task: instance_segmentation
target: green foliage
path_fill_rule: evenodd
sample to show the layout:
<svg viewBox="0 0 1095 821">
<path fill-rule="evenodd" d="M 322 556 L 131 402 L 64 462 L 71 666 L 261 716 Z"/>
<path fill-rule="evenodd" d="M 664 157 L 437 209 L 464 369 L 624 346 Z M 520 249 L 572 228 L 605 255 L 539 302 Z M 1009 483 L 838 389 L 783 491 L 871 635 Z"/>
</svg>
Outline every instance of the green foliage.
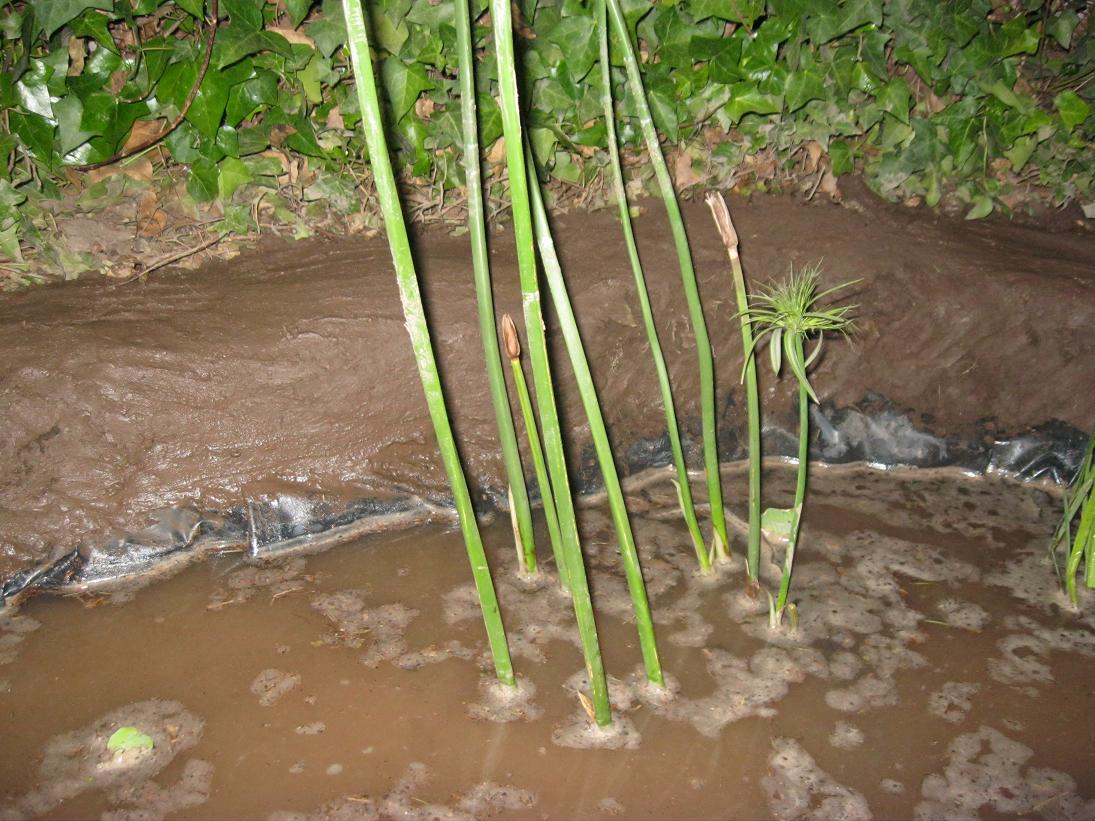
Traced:
<svg viewBox="0 0 1095 821">
<path fill-rule="evenodd" d="M 1082 0 L 1027 0 L 1017 9 L 983 0 L 700 0 L 650 3 L 631 0 L 622 4 L 628 24 L 639 40 L 651 112 L 663 138 L 700 146 L 708 174 L 725 180 L 746 155 L 772 151 L 777 169 L 789 169 L 800 146 L 817 142 L 836 176 L 858 170 L 884 195 L 895 199 L 919 196 L 932 206 L 948 195 L 968 204 L 972 218 L 1015 203 L 1021 185 L 1046 188 L 1056 202 L 1091 198 L 1095 168 L 1092 157 L 1095 50 Z M 67 166 L 104 161 L 124 147 L 136 123 L 168 123 L 178 115 L 198 74 L 210 7 L 202 0 L 29 0 L 0 6 L 0 99 L 5 127 L 0 137 L 0 177 L 28 194 L 55 194 Z M 245 160 L 269 150 L 304 156 L 313 171 L 358 176 L 366 157 L 345 51 L 345 27 L 337 0 L 222 0 L 212 64 L 182 125 L 162 144 L 168 160 L 192 167 L 190 194 L 199 200 L 240 201 L 241 190 L 264 181 Z M 455 38 L 450 5 L 427 0 L 376 0 L 368 4 L 389 108 L 398 168 L 444 191 L 462 187 Z M 525 6 L 534 39 L 521 39 L 523 98 L 530 104 L 530 136 L 539 165 L 566 183 L 586 184 L 603 178 L 607 163 L 597 84 L 588 80 L 598 55 L 591 4 L 576 0 L 546 0 Z M 483 149 L 488 151 L 501 132 L 493 65 L 484 65 L 479 81 Z M 613 71 L 621 105 L 620 139 L 626 151 L 641 146 L 635 103 L 626 96 L 622 61 Z M 474 30 L 477 48 L 486 45 L 487 26 Z"/>
<path fill-rule="evenodd" d="M 1062 518 L 1056 530 L 1050 546 L 1050 552 L 1059 575 L 1062 575 L 1057 553 L 1063 548 L 1066 555 L 1063 581 L 1070 600 L 1074 606 L 1079 606 L 1078 580 L 1081 576 L 1086 578 L 1086 588 L 1095 590 L 1095 431 L 1092 432 L 1080 468 L 1065 495 Z"/>
</svg>

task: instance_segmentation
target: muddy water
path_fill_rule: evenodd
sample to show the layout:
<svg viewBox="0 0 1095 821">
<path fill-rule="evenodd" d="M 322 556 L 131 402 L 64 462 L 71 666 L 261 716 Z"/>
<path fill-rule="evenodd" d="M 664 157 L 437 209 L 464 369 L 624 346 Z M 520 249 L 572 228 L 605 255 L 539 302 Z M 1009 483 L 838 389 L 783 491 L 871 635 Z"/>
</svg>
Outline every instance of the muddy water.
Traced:
<svg viewBox="0 0 1095 821">
<path fill-rule="evenodd" d="M 1095 817 L 1095 696 L 1095 619 L 1065 611 L 1043 552 L 1059 503 L 1041 489 L 944 472 L 884 473 L 848 467 L 816 472 L 792 591 L 802 616 L 796 632 L 769 632 L 764 605 L 742 593 L 740 565 L 723 568 L 715 579 L 700 579 L 664 473 L 631 487 L 630 502 L 670 684 L 668 696 L 641 683 L 639 655 L 606 512 L 592 505 L 582 515 L 619 731 L 591 734 L 575 692 L 585 685 L 568 600 L 556 590 L 550 566 L 538 582 L 516 578 L 507 522 L 484 529 L 522 686 L 518 696 L 503 698 L 493 684 L 463 548 L 457 534 L 433 528 L 375 537 L 319 555 L 255 567 L 225 556 L 125 597 L 31 600 L 0 623 L 0 700 L 6 731 L 0 750 L 0 814 L 4 817 L 220 817 L 279 818 L 586 817 L 846 817 Z M 134 725 L 153 738 L 153 750 L 110 753 L 105 740 L 121 725 Z M 790 489 L 791 471 L 776 467 L 767 484 L 776 504 Z M 731 491 L 744 487 L 740 473 L 730 472 Z"/>
</svg>

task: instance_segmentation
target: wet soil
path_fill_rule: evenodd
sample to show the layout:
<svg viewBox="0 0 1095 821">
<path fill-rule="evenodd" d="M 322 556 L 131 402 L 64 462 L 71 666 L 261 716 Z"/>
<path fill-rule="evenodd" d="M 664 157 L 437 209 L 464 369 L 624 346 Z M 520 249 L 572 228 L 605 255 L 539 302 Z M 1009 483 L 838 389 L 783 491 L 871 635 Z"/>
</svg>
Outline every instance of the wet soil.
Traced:
<svg viewBox="0 0 1095 821">
<path fill-rule="evenodd" d="M 84 542 L 102 544 L 115 532 L 140 530 L 155 509 L 192 503 L 198 510 L 240 510 L 251 499 L 284 493 L 340 500 L 446 496 L 445 483 L 402 320 L 387 247 L 379 237 L 272 245 L 192 272 L 157 271 L 149 280 L 116 287 L 96 281 L 50 286 L 0 298 L 0 577 Z M 765 198 L 731 200 L 748 274 L 757 286 L 796 267 L 824 260 L 825 284 L 861 278 L 852 295 L 862 308 L 855 342 L 829 345 L 814 384 L 824 399 L 842 406 L 880 395 L 912 413 L 918 426 L 961 439 L 981 439 L 1058 419 L 1087 431 L 1095 424 L 1089 389 L 1095 382 L 1090 318 L 1095 312 L 1095 240 L 1087 231 L 1052 233 L 1032 227 L 955 222 L 848 196 L 844 207 Z M 665 432 L 629 269 L 611 213 L 566 215 L 555 222 L 561 254 L 622 471 L 628 472 L 632 444 Z M 477 330 L 467 239 L 423 232 L 415 242 L 438 351 L 469 478 L 480 497 L 500 503 L 505 497 Z M 692 463 L 699 466 L 696 359 L 674 255 L 660 208 L 650 203 L 636 226 Z M 741 352 L 725 256 L 704 206 L 692 205 L 686 215 L 717 359 L 723 457 L 738 455 L 744 422 L 738 377 Z M 520 313 L 511 235 L 491 234 L 498 312 Z M 556 347 L 557 383 L 572 436 L 574 469 L 584 468 L 588 438 L 561 348 Z M 789 426 L 794 411 L 785 386 L 764 376 L 764 412 L 770 425 Z"/>
<path fill-rule="evenodd" d="M 1095 600 L 1085 593 L 1086 615 L 1066 609 L 1044 549 L 1060 508 L 1055 491 L 948 471 L 878 471 L 845 466 L 815 471 L 792 592 L 801 614 L 797 631 L 768 629 L 766 605 L 743 594 L 739 562 L 701 579 L 664 470 L 635 478 L 628 492 L 670 690 L 662 695 L 645 684 L 607 512 L 594 503 L 581 513 L 619 733 L 592 733 L 576 694 L 584 680 L 569 603 L 555 586 L 550 565 L 539 580 L 518 579 L 507 525 L 484 531 L 522 688 L 508 697 L 494 684 L 460 535 L 434 526 L 369 538 L 319 555 L 256 566 L 223 555 L 120 602 L 101 598 L 35 598 L 0 617 L 0 705 L 7 733 L 0 749 L 0 816 L 48 817 L 446 818 L 450 817 L 729 818 L 1095 818 L 1095 691 Z M 110 752 L 105 740 L 122 725 L 133 725 L 154 739 L 151 751 Z M 791 492 L 792 470 L 770 469 L 765 486 L 777 505 Z M 740 469 L 725 477 L 734 499 L 745 486 Z"/>
</svg>

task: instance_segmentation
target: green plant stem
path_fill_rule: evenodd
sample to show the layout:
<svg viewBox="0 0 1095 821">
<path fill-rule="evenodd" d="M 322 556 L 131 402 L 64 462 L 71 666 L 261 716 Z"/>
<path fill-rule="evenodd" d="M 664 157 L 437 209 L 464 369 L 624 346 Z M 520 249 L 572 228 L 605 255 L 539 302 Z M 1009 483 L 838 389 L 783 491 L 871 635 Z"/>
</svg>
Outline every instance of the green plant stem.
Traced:
<svg viewBox="0 0 1095 821">
<path fill-rule="evenodd" d="M 809 395 L 805 383 L 798 379 L 799 409 L 799 440 L 795 495 L 792 520 L 776 608 L 777 614 L 782 614 L 787 602 L 795 552 L 798 539 L 807 482 L 809 430 Z M 800 361 L 804 361 L 802 336 L 795 335 L 791 343 L 794 347 Z"/>
<path fill-rule="evenodd" d="M 455 0 L 454 18 L 458 44 L 463 146 L 463 165 L 465 169 L 469 228 L 478 314 L 491 399 L 497 424 L 502 455 L 510 493 L 511 507 L 518 542 L 517 549 L 522 569 L 528 573 L 536 573 L 537 565 L 531 511 L 501 361 L 491 284 L 483 199 L 476 105 L 475 73 L 468 0 Z"/>
<path fill-rule="evenodd" d="M 623 494 L 594 384 L 553 241 L 539 185 L 534 177 L 532 151 L 528 148 L 526 160 L 530 173 L 530 191 L 536 237 L 544 272 L 555 311 L 559 321 L 585 413 L 604 482 L 631 597 L 647 679 L 658 686 L 664 687 L 664 677 L 658 656 L 651 613 L 640 564 Z"/>
<path fill-rule="evenodd" d="M 543 504 L 544 513 L 554 557 L 558 569 L 560 584 L 564 589 L 569 590 L 569 581 L 567 576 L 562 544 L 562 539 L 554 496 L 552 492 L 547 467 L 541 446 L 535 417 L 523 370 L 519 359 L 510 359 L 516 393 L 526 427 L 527 439 Z"/>
<path fill-rule="evenodd" d="M 502 119 L 527 342 L 552 489 L 556 502 L 568 579 L 590 684 L 595 721 L 602 726 L 612 722 L 607 686 L 578 533 L 550 372 L 542 314 L 519 107 L 518 103 L 510 0 L 491 0 L 490 6 L 499 82 L 499 101 Z"/>
<path fill-rule="evenodd" d="M 677 476 L 677 484 L 681 511 L 692 539 L 702 574 L 710 573 L 710 560 L 698 523 L 679 431 L 671 385 L 651 306 L 643 268 L 639 256 L 632 225 L 616 135 L 609 50 L 608 25 L 604 2 L 597 3 L 596 20 L 600 36 L 601 94 L 605 117 L 608 147 L 613 173 L 614 190 L 619 210 L 621 225 L 634 278 L 646 332 L 659 384 L 666 420 L 666 425 Z"/>
<path fill-rule="evenodd" d="M 1069 597 L 1074 605 L 1078 605 L 1079 601 L 1077 585 L 1077 576 L 1082 558 L 1087 558 L 1085 565 L 1086 585 L 1089 589 L 1095 586 L 1093 582 L 1091 561 L 1092 543 L 1095 539 L 1095 499 L 1088 498 L 1083 505 L 1075 538 L 1070 550 L 1066 568 L 1066 584 Z"/>
<path fill-rule="evenodd" d="M 411 249 L 385 138 L 361 0 L 343 0 L 348 41 L 366 141 L 399 288 L 407 328 L 414 351 L 419 374 L 447 476 L 450 483 L 482 611 L 497 677 L 504 684 L 515 686 L 511 659 L 495 592 L 469 493 L 446 410 L 444 397 L 425 317 Z"/>
<path fill-rule="evenodd" d="M 729 558 L 729 539 L 725 520 L 716 430 L 714 361 L 686 231 L 673 185 L 662 151 L 646 97 L 639 65 L 619 0 L 606 0 L 612 25 L 621 43 L 630 88 L 641 129 L 670 223 L 697 348 L 700 384 L 700 399 L 706 480 L 717 553 L 722 559 Z"/>
<path fill-rule="evenodd" d="M 748 299 L 743 269 L 736 246 L 730 254 L 736 301 L 739 313 L 743 352 L 746 357 L 744 377 L 746 391 L 749 459 L 748 509 L 747 574 L 751 582 L 758 583 L 761 534 L 761 480 L 762 458 L 761 425 L 757 369 Z"/>
</svg>

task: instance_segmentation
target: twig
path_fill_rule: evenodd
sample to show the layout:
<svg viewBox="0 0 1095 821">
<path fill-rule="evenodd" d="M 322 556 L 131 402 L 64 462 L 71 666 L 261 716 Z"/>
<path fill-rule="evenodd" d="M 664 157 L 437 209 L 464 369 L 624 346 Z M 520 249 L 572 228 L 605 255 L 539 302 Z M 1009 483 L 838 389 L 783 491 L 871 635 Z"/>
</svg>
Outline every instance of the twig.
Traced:
<svg viewBox="0 0 1095 821">
<path fill-rule="evenodd" d="M 125 285 L 138 279 L 158 269 L 204 250 L 218 243 L 223 239 L 223 235 L 218 234 L 194 247 L 188 248 L 174 254 L 159 258 L 149 265 L 136 272 L 132 275 L 121 281 L 114 287 Z"/>
</svg>

